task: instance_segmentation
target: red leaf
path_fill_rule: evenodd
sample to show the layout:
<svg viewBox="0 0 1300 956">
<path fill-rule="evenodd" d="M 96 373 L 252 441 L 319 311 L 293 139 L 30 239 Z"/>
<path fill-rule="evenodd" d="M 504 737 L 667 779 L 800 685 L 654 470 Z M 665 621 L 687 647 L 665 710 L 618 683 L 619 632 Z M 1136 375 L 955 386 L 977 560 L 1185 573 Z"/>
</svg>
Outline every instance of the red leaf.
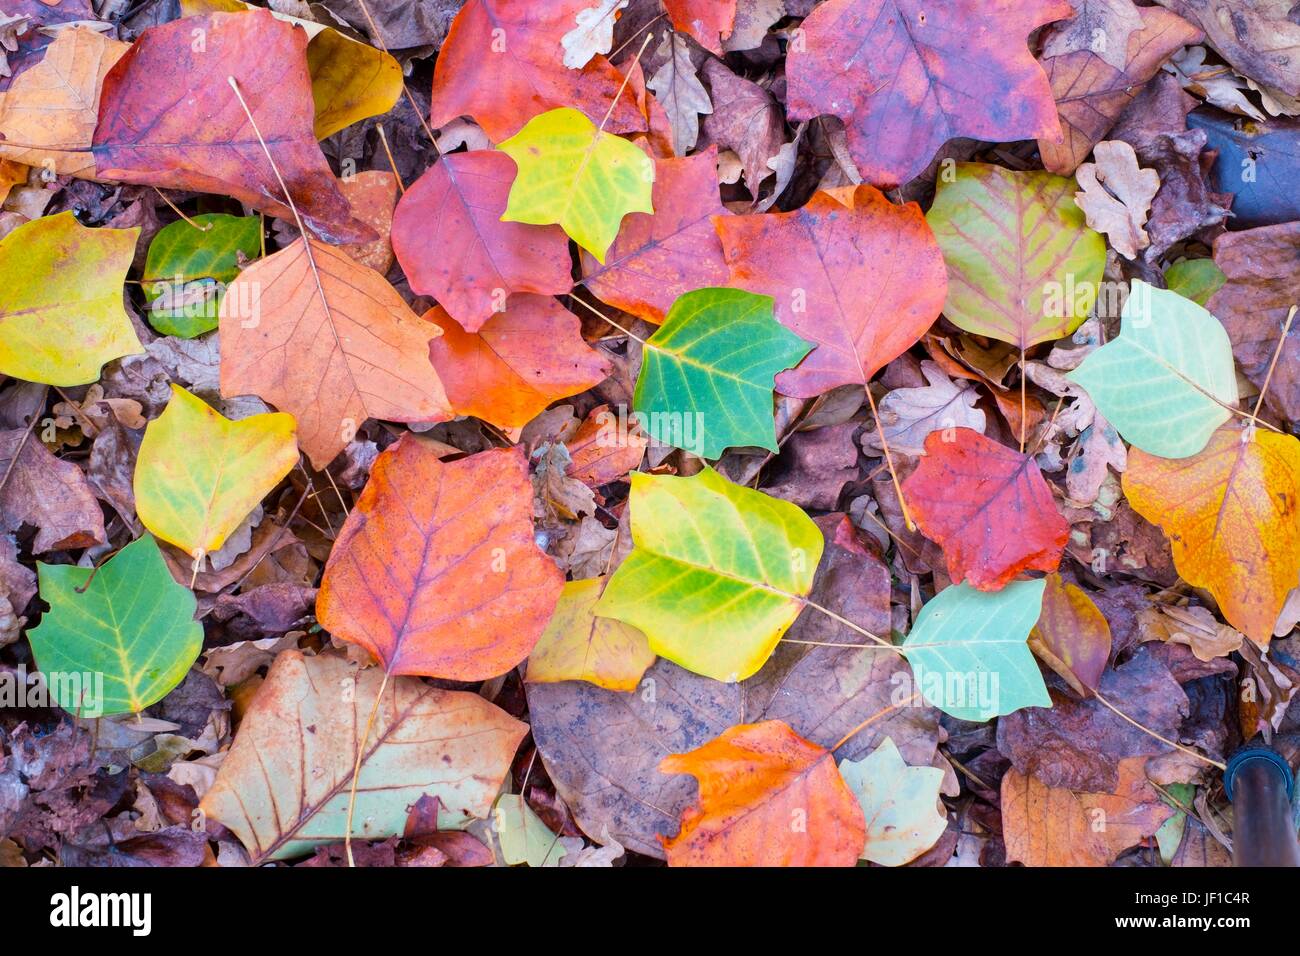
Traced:
<svg viewBox="0 0 1300 956">
<path fill-rule="evenodd" d="M 437 128 L 462 115 L 472 116 L 496 144 L 518 132 L 531 118 L 549 110 L 565 106 L 580 110 L 599 125 L 623 84 L 622 74 L 602 56 L 597 55 L 580 71 L 564 67 L 561 38 L 576 25 L 577 13 L 591 6 L 591 0 L 469 0 L 458 14 L 436 61 L 431 100 L 431 124 Z M 624 91 L 604 128 L 613 134 L 645 130 L 647 122 L 636 106 L 632 95 Z"/>
<path fill-rule="evenodd" d="M 538 226 L 500 221 L 517 168 L 510 157 L 493 149 L 446 155 L 412 185 L 399 202 L 393 219 L 392 238 L 393 248 L 413 291 L 434 298 L 468 332 L 477 332 L 513 293 L 562 294 L 572 287 L 567 237 L 559 226 Z"/>
<path fill-rule="evenodd" d="M 234 76 L 292 197 L 308 226 L 329 242 L 353 242 L 374 240 L 374 231 L 355 220 L 314 137 L 314 104 L 306 57 L 306 32 L 263 10 L 187 18 L 147 29 L 105 76 L 93 146 L 98 179 L 228 195 L 273 216 L 292 220 L 281 185 L 227 77 Z"/>
<path fill-rule="evenodd" d="M 663 6 L 676 30 L 688 34 L 708 50 L 717 55 L 722 56 L 721 40 L 729 37 L 733 31 L 736 14 L 737 0 L 663 0 Z"/>
<path fill-rule="evenodd" d="M 734 286 L 774 297 L 777 320 L 817 346 L 797 368 L 778 374 L 776 388 L 786 395 L 809 399 L 843 384 L 866 384 L 878 370 L 912 346 L 938 317 L 947 293 L 947 271 L 936 241 L 917 204 L 893 205 L 875 188 L 865 185 L 816 193 L 804 208 L 789 213 L 714 217 Z"/>
<path fill-rule="evenodd" d="M 607 304 L 658 324 L 679 295 L 699 288 L 727 285 L 728 272 L 721 245 L 710 217 L 730 215 L 720 201 L 716 172 L 717 148 L 710 148 L 689 158 L 656 160 L 652 202 L 654 214 L 633 213 L 626 216 L 603 266 L 583 251 L 584 285 Z"/>
<path fill-rule="evenodd" d="M 903 494 L 921 531 L 944 548 L 950 578 L 956 583 L 964 579 L 980 590 L 999 590 L 1024 570 L 1056 571 L 1069 533 L 1069 526 L 1057 509 L 1048 486 L 1032 457 L 1010 449 L 968 428 L 956 428 L 952 440 L 945 440 L 945 431 L 932 432 L 925 441 L 925 454 L 915 472 L 903 483 Z"/>
<path fill-rule="evenodd" d="M 915 0 L 829 0 L 817 7 L 802 25 L 802 44 L 791 44 L 787 64 L 789 115 L 798 120 L 831 113 L 845 121 L 851 154 L 864 180 L 889 189 L 907 182 L 924 170 L 943 142 L 960 135 L 997 142 L 1061 136 L 1053 99 L 1045 74 L 1029 52 L 1025 38 L 1041 25 L 1072 15 L 1068 0 L 949 0 L 944 4 Z"/>
</svg>

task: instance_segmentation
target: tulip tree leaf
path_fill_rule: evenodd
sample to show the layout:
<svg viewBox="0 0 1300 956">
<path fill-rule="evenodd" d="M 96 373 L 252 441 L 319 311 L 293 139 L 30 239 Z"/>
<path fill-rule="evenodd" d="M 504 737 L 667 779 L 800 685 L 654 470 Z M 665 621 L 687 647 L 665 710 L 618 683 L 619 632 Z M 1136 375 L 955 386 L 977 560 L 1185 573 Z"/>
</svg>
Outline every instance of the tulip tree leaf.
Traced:
<svg viewBox="0 0 1300 956">
<path fill-rule="evenodd" d="M 139 518 L 152 533 L 192 555 L 214 552 L 298 461 L 294 417 L 285 413 L 258 414 L 233 422 L 181 387 L 173 384 L 171 399 L 162 415 L 148 424 L 140 446 L 134 478 L 134 490 Z"/>
<path fill-rule="evenodd" d="M 1239 398 L 1230 339 L 1222 324 L 1202 306 L 1173 292 L 1154 288 L 1136 279 L 1122 313 L 1120 335 L 1088 356 L 1068 377 L 1083 387 L 1100 411 L 1128 442 L 1147 452 L 1165 458 L 1183 458 L 1201 452 L 1217 428 L 1227 420 Z"/>
<path fill-rule="evenodd" d="M 803 608 L 801 597 L 809 593 L 824 544 L 820 529 L 797 506 L 731 482 L 709 468 L 690 478 L 632 473 L 630 502 L 633 549 L 611 578 L 594 613 L 620 620 L 645 632 L 653 651 L 696 673 L 728 682 L 743 680 L 757 671 L 772 653 L 782 635 Z"/>
<path fill-rule="evenodd" d="M 190 218 L 203 229 L 181 220 L 160 229 L 149 246 L 142 284 L 146 298 L 152 305 L 147 317 L 151 326 L 161 334 L 191 338 L 217 328 L 220 298 L 225 287 L 239 275 L 240 253 L 247 260 L 258 258 L 261 245 L 261 226 L 259 217 L 238 217 L 222 214 L 203 214 Z"/>
<path fill-rule="evenodd" d="M 646 343 L 642 370 L 635 389 L 634 406 L 653 439 L 685 449 L 704 458 L 718 459 L 727 447 L 756 446 L 778 452 L 772 406 L 775 374 L 798 363 L 813 346 L 775 321 L 772 297 L 726 288 L 706 288 L 684 294 L 675 301 L 662 325 Z"/>
<path fill-rule="evenodd" d="M 146 535 L 124 548 L 97 569 L 38 563 L 39 596 L 50 605 L 39 626 L 28 632 L 33 654 L 60 707 L 84 716 L 137 713 L 161 699 L 182 681 L 201 649 L 204 630 L 194 618 L 197 603 L 192 593 L 174 580 L 153 537 Z M 96 685 L 68 680 L 73 675 L 102 675 L 102 694 L 94 692 Z"/>
<path fill-rule="evenodd" d="M 606 253 L 616 236 L 624 215 L 634 212 L 652 213 L 652 187 L 655 176 L 653 160 L 631 143 L 597 128 L 583 113 L 573 109 L 560 107 L 537 116 L 498 147 L 515 161 L 519 171 L 511 188 L 502 221 L 540 225 L 559 224 L 569 236 L 603 265 Z"/>
<path fill-rule="evenodd" d="M 945 772 L 935 767 L 908 766 L 892 739 L 887 737 L 872 753 L 859 761 L 845 760 L 838 766 L 845 781 L 860 803 L 866 823 L 866 842 L 861 858 L 886 866 L 899 866 L 911 861 L 932 847 L 947 828 L 947 815 L 939 810 L 939 796 Z"/>
<path fill-rule="evenodd" d="M 980 591 L 964 583 L 945 588 L 923 607 L 901 649 L 912 667 L 916 686 L 928 703 L 959 719 L 982 722 L 1027 706 L 1051 707 L 1051 701 L 1027 640 L 1040 614 L 1045 583 L 1044 579 L 1013 581 L 997 592 Z"/>
<path fill-rule="evenodd" d="M 1213 259 L 1202 259 L 1184 260 L 1169 267 L 1163 275 L 1168 289 L 1205 307 L 1212 295 L 1226 282 L 1226 275 L 1215 263 Z"/>
<path fill-rule="evenodd" d="M 0 239 L 0 374 L 57 386 L 83 385 L 98 380 L 102 365 L 121 356 L 144 352 L 123 306 L 123 287 L 140 229 L 87 228 L 80 225 L 71 211 L 32 220 Z"/>
</svg>

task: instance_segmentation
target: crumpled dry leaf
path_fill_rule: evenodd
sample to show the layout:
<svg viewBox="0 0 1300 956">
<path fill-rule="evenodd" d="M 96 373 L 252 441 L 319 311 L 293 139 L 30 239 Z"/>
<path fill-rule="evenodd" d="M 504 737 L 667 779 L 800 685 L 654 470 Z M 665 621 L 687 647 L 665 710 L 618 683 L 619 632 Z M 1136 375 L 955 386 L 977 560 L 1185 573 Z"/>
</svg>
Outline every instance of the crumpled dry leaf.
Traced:
<svg viewBox="0 0 1300 956">
<path fill-rule="evenodd" d="M 1162 641 L 1187 645 L 1200 661 L 1209 661 L 1240 650 L 1244 636 L 1238 631 L 1217 621 L 1212 613 L 1203 607 L 1153 606 L 1139 612 L 1138 618 L 1142 641 Z"/>
<path fill-rule="evenodd" d="M 16 531 L 24 524 L 36 527 L 37 534 L 31 550 L 37 554 L 63 549 L 88 547 L 106 542 L 103 516 L 85 475 L 75 463 L 58 459 L 27 429 L 0 430 L 0 476 L 9 475 L 0 492 L 0 531 Z"/>
<path fill-rule="evenodd" d="M 980 396 L 973 388 L 955 384 L 935 362 L 922 361 L 921 370 L 928 384 L 924 386 L 896 388 L 888 392 L 878 403 L 881 427 L 892 453 L 915 456 L 922 454 L 926 437 L 933 431 L 961 428 L 968 428 L 983 434 L 986 428 L 985 412 L 975 406 Z M 862 435 L 862 446 L 866 454 L 875 456 L 883 454 L 879 431 L 873 428 Z"/>
<path fill-rule="evenodd" d="M 681 34 L 670 33 L 665 36 L 655 56 L 664 58 L 664 63 L 646 83 L 666 111 L 671 124 L 675 156 L 685 156 L 697 143 L 699 131 L 699 115 L 713 113 L 713 106 L 703 85 L 698 79 L 687 42 Z"/>
<path fill-rule="evenodd" d="M 1099 143 L 1094 149 L 1095 163 L 1083 163 L 1075 173 L 1082 191 L 1075 193 L 1076 204 L 1084 211 L 1088 226 L 1107 235 L 1113 248 L 1127 259 L 1135 259 L 1138 251 L 1150 245 L 1150 239 L 1143 228 L 1151 202 L 1161 185 L 1156 170 L 1139 168 L 1133 147 L 1126 142 L 1113 140 Z"/>
</svg>

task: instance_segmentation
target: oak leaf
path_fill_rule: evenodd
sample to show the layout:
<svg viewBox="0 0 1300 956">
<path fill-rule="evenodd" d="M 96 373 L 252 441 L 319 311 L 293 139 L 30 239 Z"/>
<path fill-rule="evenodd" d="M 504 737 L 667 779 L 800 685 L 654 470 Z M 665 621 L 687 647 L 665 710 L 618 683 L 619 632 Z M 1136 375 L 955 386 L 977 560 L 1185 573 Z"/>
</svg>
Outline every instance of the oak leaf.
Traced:
<svg viewBox="0 0 1300 956">
<path fill-rule="evenodd" d="M 865 385 L 879 369 L 915 344 L 940 314 L 947 286 L 943 257 L 917 205 L 894 206 L 875 188 L 865 185 L 818 193 L 802 208 L 788 213 L 714 217 L 734 286 L 774 297 L 777 320 L 802 338 L 818 345 L 798 367 L 776 376 L 777 391 L 796 397 L 811 398 L 844 384 Z"/>
<path fill-rule="evenodd" d="M 438 422 L 453 416 L 444 388 L 428 359 L 429 342 L 440 334 L 438 327 L 417 317 L 383 276 L 355 262 L 338 249 L 313 240 L 302 240 L 250 266 L 227 288 L 220 307 L 221 395 L 255 394 L 284 411 L 292 413 L 298 424 L 300 446 L 317 468 L 324 468 L 347 444 L 367 417 L 403 422 Z"/>
<path fill-rule="evenodd" d="M 527 656 L 545 628 L 563 588 L 563 575 L 534 543 L 529 482 L 523 452 L 517 448 L 488 450 L 452 463 L 442 463 L 435 448 L 414 435 L 405 435 L 376 459 L 369 480 L 333 546 L 316 603 L 319 623 L 337 638 L 369 649 L 390 674 L 412 674 L 470 681 L 503 674 Z"/>
<path fill-rule="evenodd" d="M 1082 191 L 1075 193 L 1075 202 L 1084 213 L 1089 227 L 1106 235 L 1112 247 L 1125 258 L 1135 259 L 1139 251 L 1150 245 L 1150 238 L 1143 228 L 1151 203 L 1160 187 L 1159 176 L 1155 170 L 1140 168 L 1133 147 L 1122 141 L 1103 141 L 1094 148 L 1095 162 L 1082 164 L 1075 173 Z"/>
<path fill-rule="evenodd" d="M 922 533 L 943 547 L 952 581 L 966 581 L 980 590 L 998 590 L 1025 570 L 1056 571 L 1070 530 L 1057 508 L 1049 488 L 1032 456 L 1020 453 L 967 428 L 957 428 L 950 439 L 942 432 L 931 433 L 925 441 L 925 452 L 916 471 L 903 483 L 903 494 Z"/>
<path fill-rule="evenodd" d="M 941 6 L 912 0 L 827 0 L 802 22 L 802 43 L 790 47 L 787 64 L 789 114 L 795 119 L 811 119 L 824 113 L 839 117 L 846 124 L 850 151 L 863 180 L 886 189 L 901 186 L 923 171 L 944 141 L 961 136 L 1000 142 L 1039 137 L 1057 138 L 1060 131 L 1047 78 L 1027 48 L 1027 36 L 1040 26 L 1071 15 L 1072 6 L 1064 0 L 954 0 Z"/>
<path fill-rule="evenodd" d="M 832 752 L 801 738 L 780 720 L 734 726 L 716 739 L 688 753 L 669 755 L 659 765 L 666 773 L 689 773 L 699 781 L 699 807 L 685 810 L 678 835 L 662 842 L 670 866 L 854 866 L 863 850 L 866 834 L 862 810 L 838 771 Z"/>
<path fill-rule="evenodd" d="M 555 400 L 585 391 L 609 376 L 610 363 L 582 340 L 580 319 L 549 296 L 519 294 L 511 297 L 505 310 L 494 314 L 474 333 L 463 331 L 440 305 L 427 312 L 424 318 L 443 332 L 429 343 L 429 357 L 446 391 L 448 400 L 456 414 L 472 415 L 503 428 L 521 428 Z"/>
</svg>

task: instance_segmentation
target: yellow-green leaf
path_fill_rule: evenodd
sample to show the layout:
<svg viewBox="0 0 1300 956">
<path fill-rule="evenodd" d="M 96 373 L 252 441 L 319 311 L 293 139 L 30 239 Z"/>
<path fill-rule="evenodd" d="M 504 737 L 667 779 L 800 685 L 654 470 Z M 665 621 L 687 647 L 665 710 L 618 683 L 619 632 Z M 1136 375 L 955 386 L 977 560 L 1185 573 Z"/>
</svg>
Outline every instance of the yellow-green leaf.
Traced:
<svg viewBox="0 0 1300 956">
<path fill-rule="evenodd" d="M 0 240 L 0 373 L 29 381 L 61 386 L 87 384 L 98 380 L 102 366 L 115 358 L 144 351 L 123 306 L 123 287 L 140 229 L 85 228 L 78 223 L 71 211 L 29 221 Z"/>
<path fill-rule="evenodd" d="M 583 680 L 609 690 L 628 691 L 636 689 L 644 672 L 656 660 L 646 638 L 639 630 L 620 621 L 594 615 L 593 608 L 602 595 L 606 579 L 602 577 L 573 581 L 566 584 L 548 626 L 528 657 L 527 681 L 534 683 L 547 683 L 571 680 Z"/>
<path fill-rule="evenodd" d="M 183 388 L 172 385 L 172 397 L 162 415 L 147 426 L 140 448 L 133 482 L 138 514 L 143 524 L 157 536 L 195 556 L 216 551 L 259 502 L 298 462 L 294 417 L 285 413 L 258 414 L 236 422 L 229 420 Z"/>
<path fill-rule="evenodd" d="M 633 472 L 630 500 L 633 550 L 611 578 L 595 613 L 618 619 L 645 632 L 653 651 L 696 673 L 728 682 L 743 680 L 758 671 L 803 607 L 802 598 L 809 593 L 824 544 L 820 530 L 799 507 L 729 481 L 710 468 L 689 479 Z"/>
<path fill-rule="evenodd" d="M 599 129 L 581 111 L 562 107 L 534 117 L 516 135 L 500 144 L 500 149 L 514 160 L 518 169 L 502 220 L 540 225 L 559 224 L 568 235 L 602 264 L 625 215 L 632 212 L 653 213 L 651 194 L 655 174 L 653 161 L 634 144 Z"/>
</svg>

